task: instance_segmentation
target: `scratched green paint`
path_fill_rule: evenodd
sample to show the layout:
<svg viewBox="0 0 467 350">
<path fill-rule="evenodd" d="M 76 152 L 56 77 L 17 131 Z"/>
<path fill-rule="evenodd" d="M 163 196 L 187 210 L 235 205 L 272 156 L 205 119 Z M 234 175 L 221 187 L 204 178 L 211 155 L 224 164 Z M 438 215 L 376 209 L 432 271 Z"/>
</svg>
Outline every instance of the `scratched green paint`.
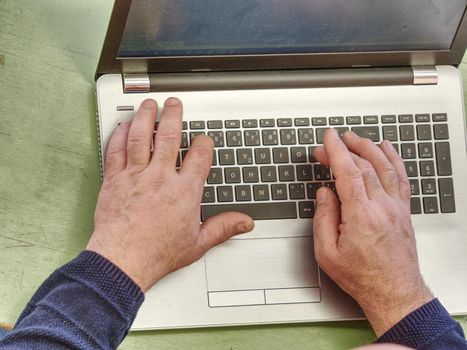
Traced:
<svg viewBox="0 0 467 350">
<path fill-rule="evenodd" d="M 91 231 L 93 212 L 100 184 L 96 141 L 94 87 L 93 77 L 113 2 L 109 0 L 0 0 L 0 322 L 13 323 L 36 288 L 55 268 L 71 259 L 83 249 Z M 326 324 L 284 325 L 132 333 L 122 344 L 121 349 L 269 349 L 345 349 L 372 341 L 374 337 L 366 322 L 338 322 Z M 467 61 L 461 68 L 465 79 L 464 86 L 467 92 Z M 467 316 L 459 319 L 467 331 Z"/>
</svg>

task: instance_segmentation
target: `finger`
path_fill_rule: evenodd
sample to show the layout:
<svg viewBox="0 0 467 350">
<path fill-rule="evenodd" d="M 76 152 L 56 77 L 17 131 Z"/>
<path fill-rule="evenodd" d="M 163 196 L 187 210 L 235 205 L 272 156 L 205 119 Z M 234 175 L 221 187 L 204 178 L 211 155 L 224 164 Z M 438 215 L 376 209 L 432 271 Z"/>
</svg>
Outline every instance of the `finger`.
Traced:
<svg viewBox="0 0 467 350">
<path fill-rule="evenodd" d="M 194 138 L 187 154 L 182 164 L 180 172 L 182 176 L 188 176 L 197 184 L 203 184 L 208 176 L 212 162 L 214 143 L 211 137 L 205 135 L 201 135 Z"/>
<path fill-rule="evenodd" d="M 363 180 L 365 189 L 367 194 L 370 199 L 374 198 L 378 198 L 385 194 L 384 189 L 376 172 L 371 163 L 357 155 L 351 152 L 351 155 L 355 163 L 360 170 Z"/>
<path fill-rule="evenodd" d="M 358 200 L 363 202 L 368 200 L 362 175 L 359 169 L 352 158 L 351 154 L 334 129 L 329 129 L 325 132 L 324 139 L 324 148 L 325 152 L 328 157 L 330 166 L 336 179 L 336 185 L 340 200 L 344 203 L 349 203 Z"/>
<path fill-rule="evenodd" d="M 183 106 L 180 100 L 175 98 L 169 98 L 165 103 L 161 116 L 155 140 L 153 158 L 152 156 L 151 164 L 163 169 L 171 170 L 175 171 L 176 162 L 179 152 L 181 141 L 183 110 Z"/>
<path fill-rule="evenodd" d="M 254 220 L 245 214 L 237 212 L 225 212 L 210 218 L 201 225 L 200 238 L 200 243 L 203 250 L 206 251 L 213 247 L 226 241 L 236 235 L 251 231 L 254 227 Z"/>
<path fill-rule="evenodd" d="M 360 137 L 350 131 L 345 133 L 343 139 L 348 149 L 370 163 L 374 169 L 385 191 L 393 197 L 400 197 L 399 181 L 395 168 L 380 148 L 369 139 Z"/>
<path fill-rule="evenodd" d="M 153 100 L 148 99 L 143 102 L 133 118 L 128 135 L 127 146 L 127 168 L 142 170 L 148 165 L 150 158 L 151 144 L 157 112 L 157 103 Z"/>
<path fill-rule="evenodd" d="M 315 157 L 317 161 L 326 166 L 328 166 L 330 165 L 329 161 L 329 157 L 328 157 L 324 148 L 325 147 L 319 146 L 314 149 L 314 157 Z"/>
<path fill-rule="evenodd" d="M 411 191 L 410 187 L 410 183 L 407 175 L 406 170 L 404 163 L 402 159 L 396 151 L 393 145 L 388 141 L 382 141 L 381 148 L 385 155 L 392 164 L 397 174 L 399 185 L 400 196 L 409 207 L 410 205 Z"/>
<path fill-rule="evenodd" d="M 341 220 L 340 205 L 334 193 L 330 189 L 323 187 L 317 191 L 317 209 L 314 216 L 313 223 L 313 231 L 315 255 L 319 261 L 321 259 L 330 255 L 336 249 L 339 236 L 339 227 Z"/>
<path fill-rule="evenodd" d="M 126 122 L 119 125 L 115 130 L 112 135 L 108 145 L 106 155 L 104 168 L 105 172 L 104 177 L 106 178 L 110 178 L 125 169 L 127 161 L 127 150 L 126 146 L 130 123 Z"/>
</svg>

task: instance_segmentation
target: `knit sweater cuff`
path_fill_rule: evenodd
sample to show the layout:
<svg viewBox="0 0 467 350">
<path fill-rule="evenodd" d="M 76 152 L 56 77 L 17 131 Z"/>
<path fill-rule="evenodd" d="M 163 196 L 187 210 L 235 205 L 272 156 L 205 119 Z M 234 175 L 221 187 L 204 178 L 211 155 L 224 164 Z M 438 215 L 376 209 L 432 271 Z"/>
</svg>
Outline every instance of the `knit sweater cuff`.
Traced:
<svg viewBox="0 0 467 350">
<path fill-rule="evenodd" d="M 445 332 L 457 326 L 457 322 L 452 319 L 447 311 L 443 306 L 438 299 L 434 299 L 411 313 L 378 339 L 375 343 L 392 343 L 404 345 L 413 348 L 421 348 L 423 345 L 431 342 Z"/>
<path fill-rule="evenodd" d="M 139 286 L 127 275 L 119 268 L 107 259 L 95 252 L 91 251 L 83 251 L 81 254 L 69 263 L 60 268 L 57 272 L 69 278 L 77 281 L 92 289 L 98 294 L 109 302 L 123 318 L 130 322 L 133 321 L 139 308 L 144 300 L 144 295 Z"/>
</svg>

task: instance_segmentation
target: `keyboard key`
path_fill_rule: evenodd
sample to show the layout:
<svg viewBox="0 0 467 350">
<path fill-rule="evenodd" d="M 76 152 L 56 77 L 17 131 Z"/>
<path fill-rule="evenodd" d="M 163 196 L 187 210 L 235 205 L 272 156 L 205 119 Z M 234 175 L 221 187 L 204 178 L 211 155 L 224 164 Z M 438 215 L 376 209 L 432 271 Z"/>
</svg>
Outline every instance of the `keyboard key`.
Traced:
<svg viewBox="0 0 467 350">
<path fill-rule="evenodd" d="M 420 140 L 430 140 L 432 139 L 431 126 L 429 125 L 417 125 L 417 139 Z"/>
<path fill-rule="evenodd" d="M 179 152 L 177 157 L 176 164 L 176 168 L 179 168 L 181 165 L 181 159 L 180 152 Z"/>
<path fill-rule="evenodd" d="M 439 188 L 441 211 L 443 213 L 453 213 L 456 211 L 454 193 L 453 183 L 453 179 L 449 178 L 443 178 L 438 180 Z"/>
<path fill-rule="evenodd" d="M 314 151 L 316 147 L 312 146 L 308 147 L 308 150 L 309 162 L 317 162 L 317 160 L 314 155 Z"/>
<path fill-rule="evenodd" d="M 232 186 L 220 186 L 218 187 L 217 188 L 217 194 L 218 202 L 233 202 L 233 190 Z"/>
<path fill-rule="evenodd" d="M 289 184 L 289 193 L 290 199 L 305 199 L 305 188 L 303 183 L 295 183 L 293 184 Z"/>
<path fill-rule="evenodd" d="M 351 128 L 354 133 L 361 137 L 370 139 L 374 142 L 379 142 L 380 140 L 380 136 L 379 127 L 375 126 L 373 127 L 353 127 Z"/>
<path fill-rule="evenodd" d="M 223 124 L 222 120 L 211 120 L 207 122 L 208 129 L 221 129 L 223 128 Z"/>
<path fill-rule="evenodd" d="M 327 121 L 326 118 L 322 117 L 315 117 L 313 118 L 312 119 L 312 125 L 315 126 L 323 126 L 327 125 Z"/>
<path fill-rule="evenodd" d="M 278 131 L 274 129 L 270 129 L 268 130 L 264 130 L 262 131 L 263 145 L 267 146 L 272 145 L 278 145 L 279 142 L 278 137 Z"/>
<path fill-rule="evenodd" d="M 232 149 L 220 149 L 218 153 L 219 160 L 219 164 L 222 165 L 234 165 L 235 163 L 235 157 L 234 150 Z"/>
<path fill-rule="evenodd" d="M 418 197 L 412 197 L 410 202 L 411 210 L 411 214 L 420 214 L 422 213 L 421 202 L 420 198 Z"/>
<path fill-rule="evenodd" d="M 276 182 L 277 180 L 276 166 L 263 166 L 260 168 L 261 174 L 261 181 L 264 182 Z"/>
<path fill-rule="evenodd" d="M 240 183 L 241 181 L 240 168 L 238 167 L 229 167 L 224 169 L 225 177 L 225 182 L 228 183 Z"/>
<path fill-rule="evenodd" d="M 448 142 L 439 142 L 435 144 L 436 155 L 437 169 L 439 176 L 448 176 L 452 175 L 451 157 L 450 152 L 450 146 Z"/>
<path fill-rule="evenodd" d="M 313 144 L 314 142 L 314 138 L 313 129 L 309 128 L 310 129 L 298 129 L 298 134 L 299 144 Z"/>
<path fill-rule="evenodd" d="M 208 134 L 213 140 L 215 145 L 215 147 L 224 147 L 224 135 L 223 131 L 209 131 Z"/>
<path fill-rule="evenodd" d="M 214 187 L 205 187 L 203 193 L 202 203 L 214 203 L 215 201 L 215 191 Z"/>
<path fill-rule="evenodd" d="M 410 187 L 411 191 L 411 195 L 418 195 L 420 194 L 420 190 L 419 181 L 418 179 L 409 179 Z"/>
<path fill-rule="evenodd" d="M 203 121 L 190 121 L 190 129 L 194 129 L 192 130 L 199 129 L 205 129 L 206 127 L 205 122 Z"/>
<path fill-rule="evenodd" d="M 331 178 L 330 168 L 326 166 L 319 164 L 315 164 L 314 167 L 314 175 L 315 180 L 321 181 L 330 180 Z"/>
<path fill-rule="evenodd" d="M 332 125 L 344 125 L 344 117 L 330 117 L 329 120 L 329 124 Z"/>
<path fill-rule="evenodd" d="M 436 124 L 433 126 L 434 130 L 434 136 L 436 140 L 444 140 L 449 139 L 449 134 L 448 125 L 446 124 Z"/>
<path fill-rule="evenodd" d="M 260 122 L 260 126 L 263 127 L 275 127 L 275 120 L 273 119 L 261 119 Z"/>
<path fill-rule="evenodd" d="M 308 126 L 310 125 L 310 119 L 308 118 L 295 118 L 294 121 L 295 126 L 299 127 Z"/>
<path fill-rule="evenodd" d="M 211 165 L 213 166 L 217 166 L 217 153 L 215 148 L 213 151 L 212 161 Z"/>
<path fill-rule="evenodd" d="M 295 181 L 294 167 L 290 165 L 286 165 L 288 166 L 280 166 L 278 167 L 279 173 L 279 181 L 283 182 L 286 181 Z"/>
<path fill-rule="evenodd" d="M 323 186 L 321 185 L 323 184 L 314 182 L 312 183 L 307 183 L 307 195 L 308 199 L 316 199 L 316 194 L 319 188 Z"/>
<path fill-rule="evenodd" d="M 287 198 L 287 186 L 284 184 L 273 184 L 272 186 L 271 184 L 272 199 L 275 200 L 286 200 Z"/>
<path fill-rule="evenodd" d="M 243 128 L 257 128 L 258 126 L 258 120 L 254 119 L 247 119 L 242 121 Z"/>
<path fill-rule="evenodd" d="M 324 186 L 327 187 L 337 194 L 337 192 L 336 187 L 334 182 L 326 182 L 325 181 Z"/>
<path fill-rule="evenodd" d="M 254 200 L 257 201 L 266 201 L 270 199 L 269 194 L 269 187 L 266 185 L 254 185 L 253 188 L 254 196 Z"/>
<path fill-rule="evenodd" d="M 400 123 L 412 123 L 414 120 L 414 118 L 412 114 L 403 114 L 398 116 L 399 122 Z"/>
<path fill-rule="evenodd" d="M 359 116 L 348 116 L 346 119 L 346 123 L 349 125 L 363 124 L 362 123 L 362 118 Z"/>
<path fill-rule="evenodd" d="M 183 130 L 187 130 L 188 128 L 188 122 L 187 121 L 183 121 L 182 126 Z"/>
<path fill-rule="evenodd" d="M 433 114 L 432 117 L 433 122 L 446 122 L 447 120 L 447 114 L 445 113 L 435 113 L 437 114 Z"/>
<path fill-rule="evenodd" d="M 314 209 L 314 202 L 310 201 L 306 202 L 299 202 L 299 217 L 302 218 L 313 218 L 315 210 Z"/>
<path fill-rule="evenodd" d="M 430 122 L 430 115 L 428 114 L 416 114 L 415 119 L 416 117 L 416 122 L 420 123 L 429 122 Z"/>
<path fill-rule="evenodd" d="M 260 134 L 259 130 L 246 130 L 245 132 L 244 130 L 245 146 L 260 146 Z"/>
<path fill-rule="evenodd" d="M 227 131 L 226 134 L 227 142 L 227 146 L 230 147 L 237 147 L 242 146 L 242 136 L 241 131 Z"/>
<path fill-rule="evenodd" d="M 422 193 L 425 195 L 433 195 L 437 193 L 436 188 L 436 183 L 435 179 L 423 179 L 421 180 L 422 186 Z"/>
<path fill-rule="evenodd" d="M 224 124 L 225 124 L 225 128 L 231 129 L 234 128 L 240 128 L 240 120 L 226 120 Z"/>
<path fill-rule="evenodd" d="M 392 141 L 396 141 L 398 140 L 398 136 L 397 127 L 395 126 L 384 126 L 383 129 L 383 139 L 385 140 Z"/>
<path fill-rule="evenodd" d="M 289 127 L 293 126 L 292 118 L 279 118 L 277 121 L 277 126 L 280 127 Z"/>
<path fill-rule="evenodd" d="M 255 151 L 255 160 L 256 164 L 270 164 L 271 162 L 271 153 L 269 148 L 256 148 Z"/>
<path fill-rule="evenodd" d="M 438 201 L 437 197 L 424 197 L 423 199 L 424 213 L 427 214 L 431 214 L 438 213 Z"/>
<path fill-rule="evenodd" d="M 291 153 L 291 159 L 293 163 L 303 163 L 307 161 L 306 147 L 292 147 L 290 151 Z"/>
<path fill-rule="evenodd" d="M 378 124 L 378 117 L 377 115 L 374 115 L 370 116 L 364 116 L 363 121 L 364 119 L 364 124 Z"/>
<path fill-rule="evenodd" d="M 188 136 L 186 132 L 183 132 L 182 134 L 182 138 L 180 148 L 187 148 L 189 147 Z"/>
<path fill-rule="evenodd" d="M 432 158 L 433 156 L 433 144 L 431 143 L 420 143 L 418 144 L 419 158 Z"/>
<path fill-rule="evenodd" d="M 222 169 L 220 168 L 211 168 L 207 181 L 208 184 L 222 184 L 223 182 L 223 178 Z"/>
<path fill-rule="evenodd" d="M 402 158 L 405 159 L 415 159 L 416 157 L 416 145 L 413 143 L 403 143 L 402 145 L 401 143 L 401 148 Z"/>
<path fill-rule="evenodd" d="M 237 161 L 239 165 L 248 165 L 253 164 L 253 154 L 252 149 L 237 149 Z"/>
<path fill-rule="evenodd" d="M 276 164 L 285 163 L 289 163 L 288 148 L 283 147 L 281 148 L 273 148 L 273 162 Z"/>
<path fill-rule="evenodd" d="M 424 160 L 420 162 L 420 175 L 423 176 L 435 176 L 435 162 L 431 160 Z"/>
<path fill-rule="evenodd" d="M 194 138 L 200 135 L 205 135 L 205 132 L 203 131 L 198 131 L 196 132 L 190 132 L 190 143 L 192 142 Z"/>
<path fill-rule="evenodd" d="M 415 161 L 405 161 L 404 163 L 408 177 L 417 177 L 418 175 L 418 169 L 417 162 Z"/>
<path fill-rule="evenodd" d="M 399 144 L 395 143 L 392 143 L 393 146 L 397 153 L 400 155 L 400 153 Z"/>
<path fill-rule="evenodd" d="M 258 168 L 256 167 L 245 167 L 242 169 L 243 175 L 243 182 L 248 183 L 258 183 L 259 181 L 259 175 Z"/>
<path fill-rule="evenodd" d="M 297 175 L 297 180 L 300 181 L 312 181 L 313 179 L 313 170 L 312 165 L 308 164 L 304 164 L 306 165 L 298 165 L 296 169 Z"/>
<path fill-rule="evenodd" d="M 415 131 L 413 126 L 411 125 L 402 125 L 404 126 L 400 126 L 400 137 L 401 141 L 414 141 L 415 139 Z"/>
<path fill-rule="evenodd" d="M 319 144 L 323 144 L 324 139 L 324 135 L 326 131 L 329 128 L 316 128 L 316 142 Z"/>
<path fill-rule="evenodd" d="M 342 138 L 345 133 L 345 132 L 349 131 L 349 128 L 347 127 L 336 127 L 335 129 L 337 132 L 340 138 Z"/>
<path fill-rule="evenodd" d="M 277 202 L 275 203 L 257 203 L 239 204 L 217 205 L 206 205 L 201 207 L 201 221 L 205 221 L 211 217 L 223 212 L 232 211 L 237 211 L 249 215 L 252 219 L 257 220 L 287 219 L 297 219 L 297 210 L 295 202 Z"/>
<path fill-rule="evenodd" d="M 296 144 L 296 133 L 295 129 L 281 129 L 280 132 L 281 144 L 284 145 L 292 145 Z"/>
<path fill-rule="evenodd" d="M 248 185 L 238 185 L 240 186 L 235 186 L 235 195 L 236 201 L 241 202 L 247 201 L 251 201 L 252 200 L 251 191 L 251 187 Z"/>
<path fill-rule="evenodd" d="M 387 124 L 391 124 L 396 123 L 396 115 L 384 115 L 380 118 L 382 119 L 382 123 Z"/>
</svg>

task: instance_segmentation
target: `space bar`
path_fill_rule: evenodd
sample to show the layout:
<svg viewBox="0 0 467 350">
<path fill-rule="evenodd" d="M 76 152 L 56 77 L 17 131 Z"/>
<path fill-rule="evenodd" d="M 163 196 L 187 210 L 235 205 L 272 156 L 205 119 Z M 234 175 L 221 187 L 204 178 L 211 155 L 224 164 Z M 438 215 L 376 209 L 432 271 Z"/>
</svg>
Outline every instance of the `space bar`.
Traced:
<svg viewBox="0 0 467 350">
<path fill-rule="evenodd" d="M 230 211 L 235 211 L 244 213 L 256 220 L 288 219 L 293 219 L 297 218 L 297 213 L 296 204 L 293 202 L 282 202 L 280 203 L 269 203 L 247 204 L 229 204 L 207 205 L 203 205 L 201 208 L 201 221 L 205 221 L 209 218 L 220 213 Z"/>
</svg>

